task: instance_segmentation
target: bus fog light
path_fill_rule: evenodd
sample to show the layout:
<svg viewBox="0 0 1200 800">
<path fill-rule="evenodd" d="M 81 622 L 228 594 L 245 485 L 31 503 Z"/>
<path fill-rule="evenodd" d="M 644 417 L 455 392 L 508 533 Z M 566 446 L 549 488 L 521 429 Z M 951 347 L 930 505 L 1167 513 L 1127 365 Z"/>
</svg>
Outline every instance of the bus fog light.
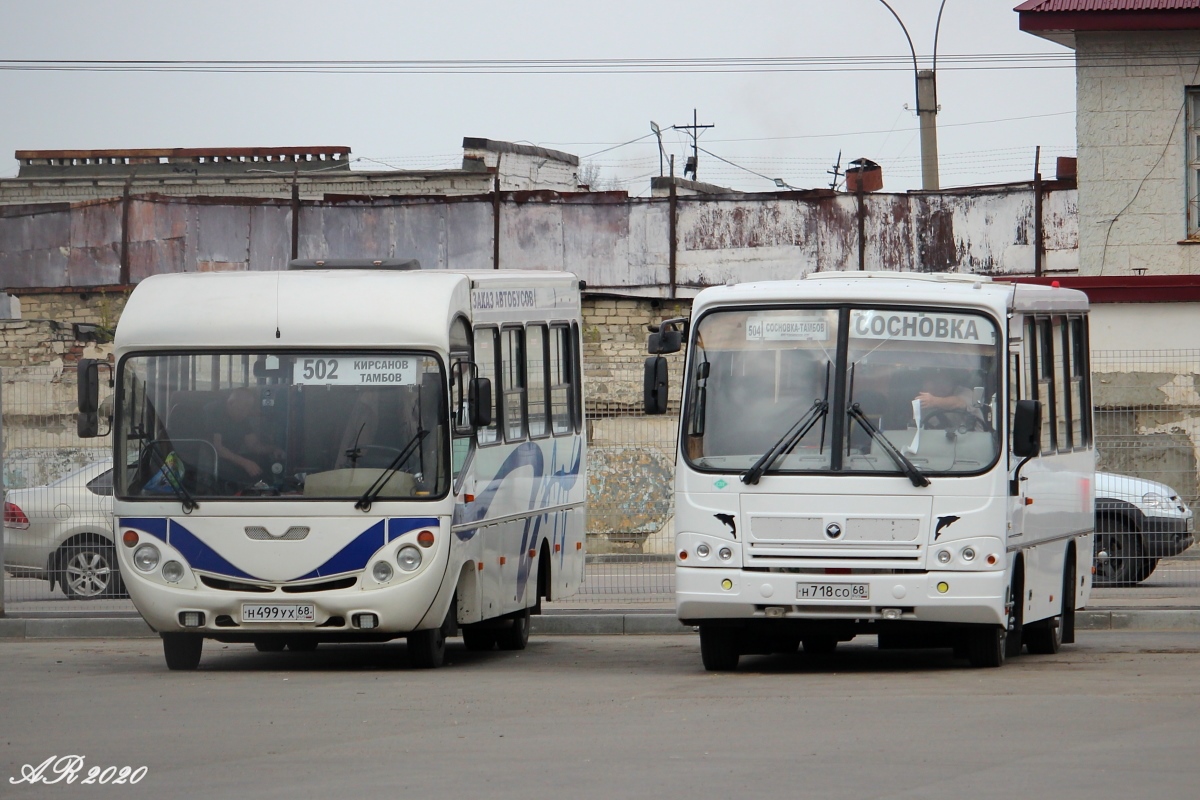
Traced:
<svg viewBox="0 0 1200 800">
<path fill-rule="evenodd" d="M 936 588 L 938 592 L 944 594 L 949 591 L 949 584 L 943 581 L 938 583 Z"/>
<path fill-rule="evenodd" d="M 950 562 L 952 557 L 950 552 L 947 550 L 942 550 L 937 553 L 937 558 L 938 562 L 942 564 L 946 564 Z"/>
<path fill-rule="evenodd" d="M 961 552 L 961 556 L 963 560 L 969 562 L 974 560 L 976 556 L 976 551 L 970 547 L 965 547 Z"/>
<path fill-rule="evenodd" d="M 184 567 L 179 561 L 171 560 L 163 564 L 161 573 L 163 578 L 168 582 L 172 583 L 176 583 L 180 581 L 184 574 Z"/>
<path fill-rule="evenodd" d="M 718 552 L 719 557 L 723 560 L 727 561 L 731 559 L 732 555 L 732 550 L 727 547 L 722 547 Z"/>
<path fill-rule="evenodd" d="M 733 588 L 733 583 L 731 579 L 726 578 L 722 580 L 721 584 L 722 588 L 728 591 Z"/>
<path fill-rule="evenodd" d="M 707 557 L 710 553 L 710 549 L 708 545 L 703 543 L 696 546 L 695 551 L 697 556 L 703 558 Z"/>
<path fill-rule="evenodd" d="M 134 551 L 133 560 L 136 567 L 143 572 L 151 572 L 157 567 L 160 560 L 160 552 L 153 544 L 143 544 Z"/>
<path fill-rule="evenodd" d="M 765 608 L 765 615 L 769 618 L 782 618 L 786 614 L 784 607 L 774 606 Z"/>
<path fill-rule="evenodd" d="M 195 628 L 203 626 L 205 619 L 204 613 L 197 611 L 185 611 L 179 613 L 179 621 L 182 627 L 189 628 Z"/>
<path fill-rule="evenodd" d="M 882 618 L 886 620 L 897 620 L 901 618 L 901 609 L 897 608 L 885 608 L 881 610 Z"/>
<path fill-rule="evenodd" d="M 394 574 L 393 568 L 388 562 L 381 560 L 374 563 L 372 570 L 372 575 L 377 582 L 384 583 L 390 581 Z"/>
<path fill-rule="evenodd" d="M 422 556 L 419 550 L 415 547 L 411 545 L 406 545 L 397 551 L 397 562 L 402 570 L 407 572 L 411 572 L 419 568 L 422 562 Z"/>
<path fill-rule="evenodd" d="M 356 614 L 352 616 L 352 622 L 354 626 L 360 629 L 373 629 L 378 627 L 378 616 L 372 613 L 364 613 L 360 614 Z"/>
</svg>

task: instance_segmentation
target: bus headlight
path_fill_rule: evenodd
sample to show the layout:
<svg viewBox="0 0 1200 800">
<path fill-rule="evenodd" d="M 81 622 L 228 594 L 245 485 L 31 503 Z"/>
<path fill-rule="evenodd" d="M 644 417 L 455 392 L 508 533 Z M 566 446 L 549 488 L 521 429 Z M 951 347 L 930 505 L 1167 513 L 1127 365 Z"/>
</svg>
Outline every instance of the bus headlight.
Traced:
<svg viewBox="0 0 1200 800">
<path fill-rule="evenodd" d="M 152 572 L 157 566 L 160 560 L 160 553 L 157 547 L 151 544 L 143 544 L 134 551 L 133 558 L 134 564 L 140 571 L 147 572 Z"/>
<path fill-rule="evenodd" d="M 415 547 L 411 545 L 406 545 L 398 550 L 396 558 L 400 568 L 406 572 L 411 572 L 419 568 L 422 562 L 422 556 L 419 550 Z"/>
<path fill-rule="evenodd" d="M 974 560 L 976 556 L 976 551 L 971 547 L 965 547 L 961 552 L 961 556 L 963 560 L 969 562 Z"/>
<path fill-rule="evenodd" d="M 168 583 L 176 583 L 180 581 L 184 574 L 184 567 L 179 561 L 171 560 L 164 563 L 162 567 L 162 576 Z"/>
<path fill-rule="evenodd" d="M 373 566 L 372 571 L 372 575 L 375 580 L 380 583 L 386 583 L 391 580 L 394 574 L 393 568 L 387 561 L 379 560 Z"/>
<path fill-rule="evenodd" d="M 728 547 L 721 547 L 718 553 L 719 557 L 723 560 L 727 561 L 731 559 L 732 555 L 732 550 Z"/>
<path fill-rule="evenodd" d="M 938 552 L 936 557 L 939 563 L 946 564 L 950 562 L 952 557 L 950 551 L 942 549 Z"/>
<path fill-rule="evenodd" d="M 702 558 L 707 557 L 710 553 L 710 549 L 708 545 L 702 543 L 697 545 L 695 549 L 696 555 Z"/>
</svg>

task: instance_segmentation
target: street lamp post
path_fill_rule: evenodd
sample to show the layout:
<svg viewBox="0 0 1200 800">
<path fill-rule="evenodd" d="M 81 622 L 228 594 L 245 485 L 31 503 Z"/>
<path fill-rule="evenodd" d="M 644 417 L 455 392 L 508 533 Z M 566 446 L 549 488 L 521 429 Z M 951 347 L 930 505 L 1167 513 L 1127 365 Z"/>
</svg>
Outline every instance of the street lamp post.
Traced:
<svg viewBox="0 0 1200 800">
<path fill-rule="evenodd" d="M 880 0 L 901 26 L 910 48 L 913 64 L 915 83 L 916 112 L 919 120 L 920 142 L 922 165 L 922 189 L 927 190 L 936 190 L 940 188 L 936 119 L 938 111 L 936 84 L 936 60 L 938 37 L 940 30 L 940 23 L 946 0 L 942 0 L 939 9 L 935 29 L 931 70 L 920 70 L 914 45 L 905 25 L 897 13 L 886 0 Z"/>
</svg>

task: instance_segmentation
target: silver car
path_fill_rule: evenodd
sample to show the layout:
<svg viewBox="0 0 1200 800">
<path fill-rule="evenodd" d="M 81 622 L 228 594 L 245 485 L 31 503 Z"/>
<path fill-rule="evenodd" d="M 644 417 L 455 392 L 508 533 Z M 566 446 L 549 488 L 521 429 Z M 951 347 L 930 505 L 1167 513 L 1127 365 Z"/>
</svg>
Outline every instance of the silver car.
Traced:
<svg viewBox="0 0 1200 800">
<path fill-rule="evenodd" d="M 113 539 L 112 497 L 113 491 L 111 459 L 93 463 L 45 486 L 10 490 L 5 494 L 4 517 L 4 558 L 6 571 L 12 576 L 41 578 L 61 587 L 69 599 L 87 599 L 125 596 L 117 564 Z"/>
<path fill-rule="evenodd" d="M 1096 472 L 1095 494 L 1094 583 L 1098 586 L 1130 586 L 1145 580 L 1155 569 L 1160 559 L 1178 555 L 1194 543 L 1194 525 L 1193 512 L 1174 489 L 1164 484 L 1135 477 L 1102 472 Z"/>
</svg>

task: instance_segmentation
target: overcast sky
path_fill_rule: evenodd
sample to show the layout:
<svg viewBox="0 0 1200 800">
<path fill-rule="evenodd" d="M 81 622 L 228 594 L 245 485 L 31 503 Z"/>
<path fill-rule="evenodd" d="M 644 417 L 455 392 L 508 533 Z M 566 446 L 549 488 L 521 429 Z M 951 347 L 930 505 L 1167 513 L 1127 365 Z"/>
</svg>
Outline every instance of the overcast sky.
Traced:
<svg viewBox="0 0 1200 800">
<path fill-rule="evenodd" d="M 776 176 L 801 189 L 828 185 L 834 160 L 868 157 L 882 164 L 886 190 L 920 188 L 920 166 L 916 114 L 910 52 L 901 27 L 879 0 L 607 0 L 600 2 L 465 0 L 451 2 L 272 0 L 0 0 L 0 62 L 19 60 L 318 60 L 322 61 L 792 58 L 893 56 L 910 59 L 881 71 L 703 72 L 693 66 L 682 72 L 544 74 L 519 65 L 512 74 L 308 74 L 0 70 L 0 178 L 17 174 L 17 149 L 67 149 L 343 145 L 352 148 L 356 169 L 456 167 L 464 135 L 527 143 L 568 151 L 599 166 L 603 180 L 644 196 L 660 159 L 649 121 L 664 128 L 663 146 L 681 168 L 691 140 L 673 126 L 691 122 L 694 107 L 704 125 L 699 146 L 731 163 L 700 153 L 699 179 L 744 190 L 771 190 Z M 1074 154 L 1074 71 L 1068 59 L 1038 68 L 1018 59 L 1001 59 L 990 69 L 965 69 L 952 58 L 968 54 L 1069 54 L 1065 48 L 1018 31 L 1017 0 L 946 0 L 938 44 L 939 138 L 943 187 L 1031 179 L 1035 146 L 1042 145 L 1044 174 L 1053 174 L 1053 157 Z M 892 0 L 927 68 L 940 0 Z"/>
</svg>

